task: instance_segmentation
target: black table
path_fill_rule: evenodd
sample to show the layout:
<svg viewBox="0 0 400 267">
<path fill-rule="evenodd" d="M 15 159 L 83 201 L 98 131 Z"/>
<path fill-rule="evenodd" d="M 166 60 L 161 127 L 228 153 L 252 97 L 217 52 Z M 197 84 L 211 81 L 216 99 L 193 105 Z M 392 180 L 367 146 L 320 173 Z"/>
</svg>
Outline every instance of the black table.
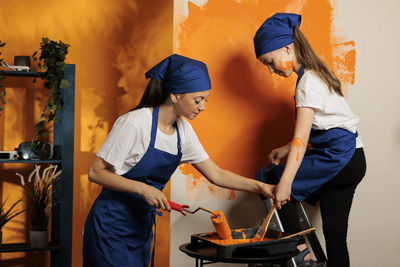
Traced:
<svg viewBox="0 0 400 267">
<path fill-rule="evenodd" d="M 206 243 L 199 243 L 194 246 L 193 244 L 189 243 L 185 243 L 178 248 L 187 255 L 196 259 L 196 267 L 202 267 L 207 264 L 215 263 L 219 262 L 232 263 L 244 263 L 248 264 L 253 263 L 272 263 L 279 264 L 285 267 L 288 263 L 291 258 L 297 255 L 300 251 L 289 253 L 276 255 L 274 256 L 247 257 L 222 257 L 217 255 L 217 249 L 214 247 Z M 209 262 L 203 262 L 207 260 Z"/>
</svg>

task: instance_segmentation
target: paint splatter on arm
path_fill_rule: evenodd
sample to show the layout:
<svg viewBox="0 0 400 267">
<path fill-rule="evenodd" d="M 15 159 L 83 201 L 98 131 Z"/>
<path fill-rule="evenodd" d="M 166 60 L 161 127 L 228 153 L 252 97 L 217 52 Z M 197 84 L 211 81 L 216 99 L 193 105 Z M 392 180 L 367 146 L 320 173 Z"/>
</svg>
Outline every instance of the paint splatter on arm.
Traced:
<svg viewBox="0 0 400 267">
<path fill-rule="evenodd" d="M 305 142 L 299 137 L 295 137 L 292 142 L 291 145 L 290 151 L 295 151 L 296 155 L 296 161 L 299 161 L 300 157 L 300 148 L 304 148 L 305 150 Z"/>
</svg>

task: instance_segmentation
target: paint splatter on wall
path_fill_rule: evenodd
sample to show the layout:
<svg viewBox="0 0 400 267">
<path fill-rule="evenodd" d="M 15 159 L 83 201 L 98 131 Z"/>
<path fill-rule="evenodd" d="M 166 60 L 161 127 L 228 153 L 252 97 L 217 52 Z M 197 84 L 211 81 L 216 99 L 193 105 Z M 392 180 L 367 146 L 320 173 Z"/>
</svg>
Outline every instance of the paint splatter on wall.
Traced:
<svg viewBox="0 0 400 267">
<path fill-rule="evenodd" d="M 252 40 L 256 30 L 267 18 L 277 12 L 290 12 L 303 14 L 303 21 L 301 28 L 317 53 L 337 74 L 346 89 L 346 84 L 353 84 L 355 77 L 355 56 L 354 41 L 345 40 L 335 35 L 333 24 L 334 5 L 329 0 L 239 1 L 228 0 L 208 1 L 175 1 L 174 42 L 174 52 L 204 61 L 208 66 L 213 88 L 204 114 L 200 115 L 192 124 L 206 150 L 214 161 L 222 167 L 249 177 L 258 169 L 267 164 L 266 158 L 271 149 L 287 143 L 292 137 L 294 117 L 294 107 L 293 98 L 296 75 L 288 79 L 270 76 L 268 69 L 256 60 Z M 235 197 L 234 193 L 211 185 L 192 167 L 186 165 L 179 168 L 186 177 L 186 194 L 188 199 L 197 199 L 202 197 L 197 192 L 207 187 L 210 194 L 219 199 L 231 199 Z"/>
</svg>

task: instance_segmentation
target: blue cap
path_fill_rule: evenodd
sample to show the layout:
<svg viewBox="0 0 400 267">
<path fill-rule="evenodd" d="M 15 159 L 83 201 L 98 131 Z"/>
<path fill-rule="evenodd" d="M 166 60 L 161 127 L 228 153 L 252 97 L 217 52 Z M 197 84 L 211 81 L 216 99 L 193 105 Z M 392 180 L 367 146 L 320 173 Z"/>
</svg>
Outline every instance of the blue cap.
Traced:
<svg viewBox="0 0 400 267">
<path fill-rule="evenodd" d="M 280 48 L 281 48 L 294 42 L 294 26 L 300 26 L 301 22 L 301 15 L 289 13 L 277 13 L 266 20 L 257 31 L 253 39 L 256 56 L 257 57 Z"/>
<path fill-rule="evenodd" d="M 173 54 L 160 62 L 146 73 L 146 78 L 151 77 L 163 81 L 163 88 L 167 89 L 169 93 L 187 93 L 204 91 L 212 89 L 207 67 L 203 62 L 191 59 L 177 54 Z"/>
</svg>

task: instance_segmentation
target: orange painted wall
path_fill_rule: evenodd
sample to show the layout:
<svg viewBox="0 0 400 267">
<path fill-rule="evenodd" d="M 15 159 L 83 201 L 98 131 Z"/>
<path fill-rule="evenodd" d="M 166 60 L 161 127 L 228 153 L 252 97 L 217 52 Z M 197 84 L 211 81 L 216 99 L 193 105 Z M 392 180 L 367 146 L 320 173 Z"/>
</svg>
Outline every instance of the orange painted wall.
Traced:
<svg viewBox="0 0 400 267">
<path fill-rule="evenodd" d="M 353 41 L 348 41 L 344 37 L 335 35 L 332 20 L 334 7 L 329 0 L 306 0 L 258 1 L 208 0 L 210 1 L 175 1 L 183 5 L 188 2 L 188 13 L 175 18 L 174 35 L 175 40 L 174 47 L 175 52 L 204 61 L 208 66 L 213 87 L 205 112 L 191 122 L 203 145 L 213 160 L 223 167 L 249 177 L 253 177 L 254 172 L 266 164 L 266 156 L 273 148 L 288 143 L 292 136 L 294 119 L 294 87 L 297 76 L 293 75 L 287 79 L 276 75 L 271 76 L 267 68 L 256 60 L 252 40 L 257 29 L 267 18 L 277 12 L 290 12 L 303 14 L 303 21 L 301 28 L 318 54 L 337 72 L 344 85 L 354 82 L 355 53 Z M 193 199 L 193 192 L 199 189 L 202 183 L 207 183 L 211 196 L 221 199 L 233 199 L 235 194 L 211 185 L 188 164 L 180 167 L 183 174 L 187 175 L 186 184 L 186 194 L 189 199 Z"/>
<path fill-rule="evenodd" d="M 99 191 L 99 187 L 87 181 L 87 171 L 98 149 L 104 141 L 116 118 L 137 104 L 146 84 L 144 72 L 158 61 L 172 53 L 173 1 L 158 0 L 114 1 L 65 0 L 55 1 L 46 0 L 30 1 L 26 0 L 14 1 L 0 0 L 0 39 L 8 44 L 1 50 L 7 63 L 13 63 L 13 55 L 30 55 L 39 48 L 41 37 L 46 36 L 54 40 L 60 40 L 71 45 L 67 63 L 76 64 L 76 82 L 74 190 L 73 245 L 72 266 L 81 266 L 82 234 L 85 219 L 91 205 Z M 7 87 L 7 108 L 0 118 L 0 150 L 11 150 L 21 142 L 32 139 L 33 122 L 38 116 L 32 115 L 38 113 L 43 95 L 40 84 L 32 85 L 31 81 L 19 81 L 14 78 L 2 83 Z M 0 201 L 10 195 L 9 203 L 21 195 L 15 175 L 16 168 L 27 168 L 31 166 L 19 166 L 9 164 L 0 166 Z M 169 255 L 169 216 L 167 214 L 160 218 L 157 227 L 158 233 L 156 266 L 167 266 Z M 0 265 L 23 264 L 28 263 L 32 266 L 46 266 L 50 253 L 22 253 L 0 254 Z M 22 242 L 27 239 L 25 215 L 21 215 L 3 228 L 3 242 Z M 165 192 L 169 195 L 169 186 Z M 39 99 L 32 102 L 32 98 Z"/>
</svg>

